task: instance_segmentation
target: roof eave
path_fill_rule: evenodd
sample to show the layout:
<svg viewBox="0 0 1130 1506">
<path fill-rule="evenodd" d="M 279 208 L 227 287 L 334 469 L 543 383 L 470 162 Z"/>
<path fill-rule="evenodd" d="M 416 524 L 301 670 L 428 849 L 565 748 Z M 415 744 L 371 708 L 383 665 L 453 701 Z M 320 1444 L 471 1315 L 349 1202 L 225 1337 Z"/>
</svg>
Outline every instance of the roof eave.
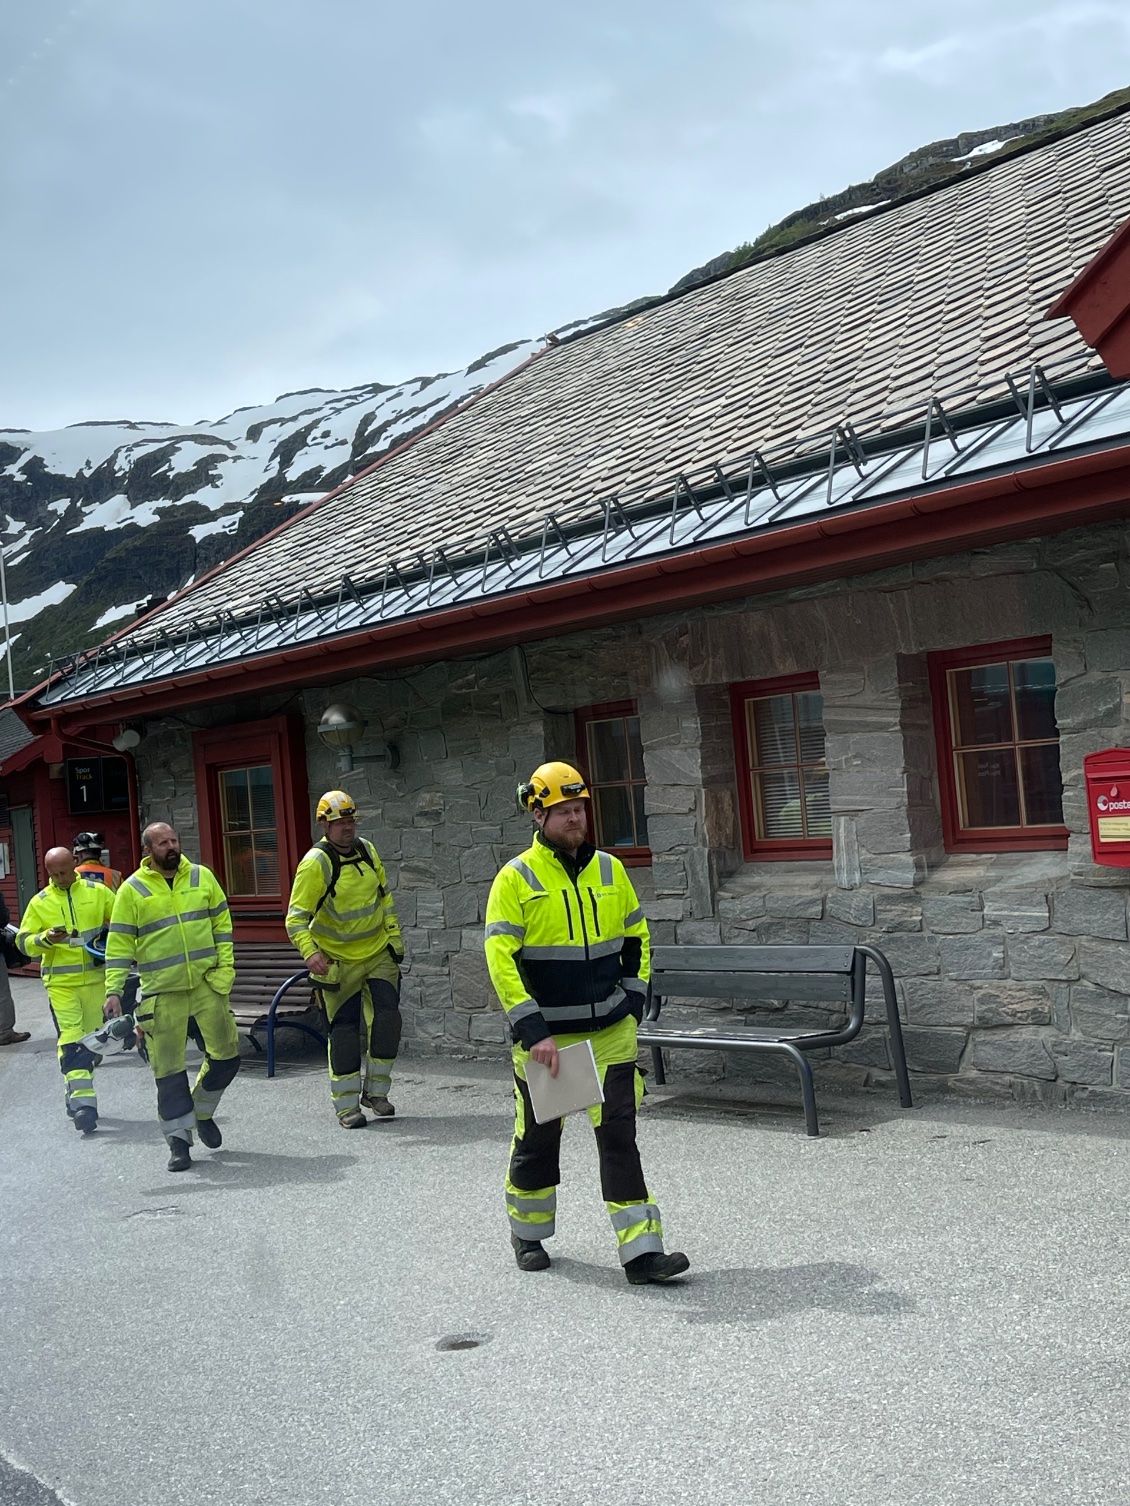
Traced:
<svg viewBox="0 0 1130 1506">
<path fill-rule="evenodd" d="M 831 515 L 822 519 L 505 596 L 376 627 L 335 641 L 296 646 L 248 663 L 234 663 L 51 707 L 25 707 L 28 724 L 82 727 L 99 720 L 152 717 L 189 706 L 343 680 L 377 667 L 429 662 L 735 598 L 859 574 L 916 559 L 1092 523 L 1130 514 L 1130 444 Z"/>
</svg>

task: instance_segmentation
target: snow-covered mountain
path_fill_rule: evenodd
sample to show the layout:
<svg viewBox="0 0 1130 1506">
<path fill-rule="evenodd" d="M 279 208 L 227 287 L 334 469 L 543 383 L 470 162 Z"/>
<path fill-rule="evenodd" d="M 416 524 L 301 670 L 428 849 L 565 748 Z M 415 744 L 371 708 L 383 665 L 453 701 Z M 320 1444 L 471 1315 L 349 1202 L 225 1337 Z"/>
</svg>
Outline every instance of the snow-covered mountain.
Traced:
<svg viewBox="0 0 1130 1506">
<path fill-rule="evenodd" d="M 503 346 L 461 372 L 414 379 L 395 387 L 374 384 L 339 392 L 311 390 L 285 395 L 266 406 L 241 409 L 217 421 L 181 426 L 172 423 L 92 422 L 40 434 L 0 428 L 0 506 L 17 684 L 30 685 L 49 657 L 99 640 L 155 599 L 160 600 L 255 539 L 520 363 L 540 342 L 525 341 Z"/>
<path fill-rule="evenodd" d="M 376 383 L 343 391 L 310 390 L 288 394 L 263 407 L 241 409 L 218 421 L 192 424 L 113 422 L 82 423 L 50 434 L 0 429 L 0 537 L 7 560 L 17 684 L 23 688 L 35 681 L 51 656 L 89 646 L 254 540 L 519 364 L 542 343 L 526 340 L 502 346 L 461 371 L 388 386 Z M 669 295 L 849 224 L 861 213 L 876 213 L 1018 152 L 1130 108 L 1130 90 L 1121 90 L 1089 106 L 969 133 L 921 148 L 865 182 L 796 212 L 753 241 L 713 259 L 677 282 Z M 654 302 L 648 297 L 558 330 L 549 338 L 566 337 Z"/>
</svg>

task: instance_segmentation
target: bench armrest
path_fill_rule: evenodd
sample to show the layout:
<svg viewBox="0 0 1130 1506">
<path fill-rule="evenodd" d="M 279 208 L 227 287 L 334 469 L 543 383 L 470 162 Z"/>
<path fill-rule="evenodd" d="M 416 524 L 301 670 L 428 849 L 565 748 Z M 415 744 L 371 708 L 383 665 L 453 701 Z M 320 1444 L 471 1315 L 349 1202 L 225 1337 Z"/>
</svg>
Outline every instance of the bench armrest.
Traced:
<svg viewBox="0 0 1130 1506">
<path fill-rule="evenodd" d="M 659 1019 L 662 1001 L 661 996 L 653 992 L 651 983 L 649 980 L 643 1019 L 648 1022 L 654 1023 Z"/>
</svg>

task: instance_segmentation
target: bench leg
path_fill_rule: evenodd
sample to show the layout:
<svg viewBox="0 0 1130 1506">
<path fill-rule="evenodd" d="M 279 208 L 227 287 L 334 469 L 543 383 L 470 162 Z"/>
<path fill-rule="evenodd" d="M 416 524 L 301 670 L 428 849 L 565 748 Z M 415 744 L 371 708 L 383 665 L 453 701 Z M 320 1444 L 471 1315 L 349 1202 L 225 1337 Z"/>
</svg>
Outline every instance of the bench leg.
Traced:
<svg viewBox="0 0 1130 1506">
<path fill-rule="evenodd" d="M 651 1051 L 656 1083 L 659 1085 L 666 1085 L 666 1079 L 661 1047 L 652 1045 Z"/>
<path fill-rule="evenodd" d="M 820 1136 L 814 1088 L 810 1064 L 801 1051 L 785 1041 L 781 1046 L 784 1051 L 793 1061 L 797 1069 L 801 1088 L 807 1133 L 811 1137 Z"/>
</svg>

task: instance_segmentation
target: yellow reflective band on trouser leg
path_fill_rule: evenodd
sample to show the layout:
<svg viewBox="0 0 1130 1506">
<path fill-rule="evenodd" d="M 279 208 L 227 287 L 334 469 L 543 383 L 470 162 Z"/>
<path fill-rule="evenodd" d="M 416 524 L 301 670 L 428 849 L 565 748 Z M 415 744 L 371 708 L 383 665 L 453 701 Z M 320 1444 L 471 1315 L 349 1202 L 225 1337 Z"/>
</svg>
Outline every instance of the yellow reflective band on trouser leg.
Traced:
<svg viewBox="0 0 1130 1506">
<path fill-rule="evenodd" d="M 367 1095 L 376 1098 L 388 1097 L 391 1085 L 391 1073 L 395 1058 L 387 1059 L 366 1057 L 365 1062 L 365 1091 Z"/>
<path fill-rule="evenodd" d="M 555 1186 L 533 1192 L 516 1188 L 507 1176 L 505 1184 L 505 1198 L 510 1227 L 513 1234 L 519 1238 L 538 1241 L 551 1237 L 555 1234 L 555 1219 L 557 1195 Z"/>
<path fill-rule="evenodd" d="M 68 1058 L 76 1055 L 68 1047 L 77 1048 L 83 1037 L 102 1024 L 102 1008 L 105 990 L 101 980 L 87 985 L 50 987 L 48 991 L 51 1007 L 59 1030 L 58 1055 L 65 1082 L 65 1104 L 68 1115 L 72 1117 L 77 1109 L 83 1107 L 93 1108 L 97 1113 L 97 1102 L 89 1056 L 83 1051 L 80 1056 L 87 1065 L 68 1066 Z"/>
<path fill-rule="evenodd" d="M 641 1255 L 653 1252 L 663 1253 L 663 1236 L 661 1219 L 658 1207 L 650 1201 L 650 1193 L 648 1202 L 641 1204 L 606 1203 L 618 1244 L 618 1251 L 621 1264 L 625 1264 Z"/>
<path fill-rule="evenodd" d="M 339 1117 L 358 1110 L 361 1090 L 361 1078 L 359 1073 L 343 1076 L 336 1076 L 330 1071 L 330 1085 L 331 1097 L 335 1111 Z"/>
</svg>

